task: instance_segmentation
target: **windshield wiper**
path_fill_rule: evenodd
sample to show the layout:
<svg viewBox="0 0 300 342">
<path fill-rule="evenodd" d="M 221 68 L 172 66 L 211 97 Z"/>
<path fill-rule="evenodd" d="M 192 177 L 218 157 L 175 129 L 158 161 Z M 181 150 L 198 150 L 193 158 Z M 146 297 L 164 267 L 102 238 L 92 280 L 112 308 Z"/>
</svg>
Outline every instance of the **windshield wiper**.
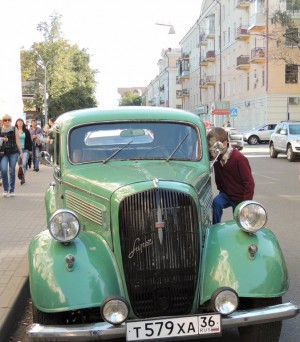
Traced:
<svg viewBox="0 0 300 342">
<path fill-rule="evenodd" d="M 189 135 L 191 133 L 187 133 L 186 135 L 179 143 L 170 155 L 166 160 L 167 161 L 169 161 L 172 157 L 177 151 L 184 142 Z"/>
<path fill-rule="evenodd" d="M 103 162 L 104 165 L 107 162 L 120 152 L 134 141 L 132 140 L 130 141 L 126 144 L 120 148 L 111 155 L 106 159 Z"/>
</svg>

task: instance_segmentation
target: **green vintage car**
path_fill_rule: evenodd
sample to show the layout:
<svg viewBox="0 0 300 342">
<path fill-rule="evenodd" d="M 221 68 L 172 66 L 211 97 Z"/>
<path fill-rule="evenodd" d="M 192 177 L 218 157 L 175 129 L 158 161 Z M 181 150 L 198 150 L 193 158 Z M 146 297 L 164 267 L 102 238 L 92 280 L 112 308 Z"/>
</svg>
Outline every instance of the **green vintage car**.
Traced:
<svg viewBox="0 0 300 342">
<path fill-rule="evenodd" d="M 171 340 L 221 336 L 223 329 L 238 327 L 242 341 L 279 341 L 282 320 L 297 315 L 299 308 L 293 303 L 282 303 L 282 296 L 288 289 L 288 275 L 284 259 L 276 237 L 265 225 L 267 216 L 263 207 L 255 201 L 242 202 L 236 209 L 232 220 L 216 225 L 211 224 L 212 174 L 204 124 L 197 115 L 180 110 L 142 107 L 120 107 L 112 110 L 88 109 L 65 113 L 56 120 L 54 130 L 55 150 L 53 164 L 53 181 L 45 195 L 46 213 L 48 230 L 42 232 L 33 238 L 29 249 L 30 285 L 34 323 L 28 329 L 28 336 L 33 341 L 66 341 L 113 340 L 126 337 L 126 341 Z"/>
</svg>

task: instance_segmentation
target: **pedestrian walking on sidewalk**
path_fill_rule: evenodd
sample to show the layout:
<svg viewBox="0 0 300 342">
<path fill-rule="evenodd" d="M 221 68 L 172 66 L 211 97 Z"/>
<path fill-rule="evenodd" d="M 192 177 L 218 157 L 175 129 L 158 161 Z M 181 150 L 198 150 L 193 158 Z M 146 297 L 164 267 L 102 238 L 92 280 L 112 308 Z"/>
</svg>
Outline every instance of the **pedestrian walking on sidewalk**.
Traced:
<svg viewBox="0 0 300 342">
<path fill-rule="evenodd" d="M 43 130 L 39 127 L 37 127 L 36 119 L 32 119 L 31 122 L 31 126 L 30 131 L 32 142 L 32 151 L 33 157 L 32 155 L 33 165 L 34 166 L 33 170 L 37 172 L 39 171 L 39 154 L 41 150 L 44 137 L 43 132 Z"/>
<path fill-rule="evenodd" d="M 24 120 L 20 118 L 16 120 L 15 126 L 19 135 L 20 142 L 22 149 L 23 155 L 22 162 L 23 166 L 24 176 L 21 180 L 21 184 L 22 186 L 25 182 L 25 177 L 27 166 L 29 155 L 32 155 L 32 143 L 31 136 L 29 131 L 26 127 Z"/>
<path fill-rule="evenodd" d="M 12 124 L 12 119 L 10 115 L 6 114 L 2 118 L 2 125 L 0 135 L 3 141 L 1 148 L 2 156 L 0 164 L 2 177 L 3 185 L 4 190 L 3 197 L 11 197 L 15 196 L 14 189 L 15 191 L 16 165 L 19 155 L 22 159 L 22 148 L 20 142 L 19 135 L 16 128 Z"/>
</svg>

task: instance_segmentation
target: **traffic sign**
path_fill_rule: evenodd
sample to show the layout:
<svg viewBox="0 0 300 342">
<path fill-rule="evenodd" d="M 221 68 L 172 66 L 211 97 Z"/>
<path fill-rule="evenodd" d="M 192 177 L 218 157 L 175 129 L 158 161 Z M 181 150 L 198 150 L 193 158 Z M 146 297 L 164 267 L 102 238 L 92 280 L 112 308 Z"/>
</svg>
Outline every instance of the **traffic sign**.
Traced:
<svg viewBox="0 0 300 342">
<path fill-rule="evenodd" d="M 237 117 L 238 116 L 238 112 L 236 108 L 231 108 L 230 111 L 230 117 Z"/>
</svg>

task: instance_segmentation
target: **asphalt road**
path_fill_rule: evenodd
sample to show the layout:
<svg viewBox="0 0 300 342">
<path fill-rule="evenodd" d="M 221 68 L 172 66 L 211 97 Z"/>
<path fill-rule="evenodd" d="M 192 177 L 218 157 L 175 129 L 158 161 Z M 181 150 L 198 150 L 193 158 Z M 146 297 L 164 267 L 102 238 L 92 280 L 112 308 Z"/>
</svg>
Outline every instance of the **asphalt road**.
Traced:
<svg viewBox="0 0 300 342">
<path fill-rule="evenodd" d="M 284 254 L 290 278 L 290 288 L 288 292 L 284 297 L 284 301 L 293 301 L 300 305 L 300 283 L 299 262 L 300 238 L 299 229 L 300 191 L 300 160 L 293 163 L 288 162 L 285 156 L 280 156 L 276 159 L 271 159 L 268 154 L 268 145 L 248 146 L 246 143 L 243 152 L 249 159 L 256 185 L 254 199 L 262 204 L 267 209 L 268 215 L 268 228 L 274 232 L 278 239 Z M 299 340 L 300 330 L 300 314 L 297 317 L 283 322 L 283 327 L 281 335 L 280 342 L 294 342 Z M 24 314 L 18 325 L 15 335 L 10 339 L 13 341 L 28 342 L 25 332 L 27 325 L 31 323 L 31 315 L 30 304 L 24 310 Z M 201 341 L 220 342 L 239 342 L 239 337 L 236 329 L 224 331 L 222 338 L 217 338 L 201 339 Z M 230 209 L 227 209 L 224 214 L 224 219 L 233 217 Z"/>
</svg>

